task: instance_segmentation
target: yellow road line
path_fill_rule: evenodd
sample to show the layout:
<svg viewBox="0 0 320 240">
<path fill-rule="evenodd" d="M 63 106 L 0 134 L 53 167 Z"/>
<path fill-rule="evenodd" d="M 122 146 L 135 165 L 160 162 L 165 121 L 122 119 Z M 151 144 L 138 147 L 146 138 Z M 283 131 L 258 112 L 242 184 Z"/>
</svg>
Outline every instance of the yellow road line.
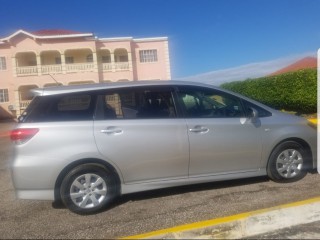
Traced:
<svg viewBox="0 0 320 240">
<path fill-rule="evenodd" d="M 177 232 L 188 231 L 207 227 L 221 224 L 239 220 L 255 215 L 265 213 L 271 211 L 300 206 L 302 205 L 311 204 L 316 202 L 320 202 L 320 197 L 315 197 L 317 198 L 313 198 L 301 201 L 285 204 L 279 206 L 263 209 L 248 212 L 234 215 L 215 219 L 198 222 L 195 223 L 182 225 L 170 228 L 158 230 L 142 234 L 125 237 L 121 238 L 122 239 L 137 239 L 150 238 L 154 237 L 158 235 L 162 235 Z"/>
</svg>

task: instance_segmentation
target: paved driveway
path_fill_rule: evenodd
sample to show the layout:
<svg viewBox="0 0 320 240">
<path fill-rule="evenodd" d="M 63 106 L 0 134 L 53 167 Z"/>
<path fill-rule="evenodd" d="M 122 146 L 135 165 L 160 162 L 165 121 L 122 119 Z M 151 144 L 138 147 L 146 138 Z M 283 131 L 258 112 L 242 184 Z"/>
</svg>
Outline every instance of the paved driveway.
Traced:
<svg viewBox="0 0 320 240">
<path fill-rule="evenodd" d="M 62 207 L 53 206 L 50 201 L 15 200 L 9 169 L 11 152 L 9 138 L 2 136 L 0 140 L 0 197 L 1 201 L 0 214 L 0 238 L 112 238 L 137 234 L 178 225 L 250 211 L 314 197 L 320 196 L 320 175 L 316 173 L 307 175 L 304 179 L 296 183 L 284 184 L 277 184 L 264 177 L 204 184 L 146 192 L 124 196 L 119 199 L 106 211 L 90 216 L 79 216 Z M 8 130 L 13 125 L 0 123 L 0 133 Z"/>
</svg>

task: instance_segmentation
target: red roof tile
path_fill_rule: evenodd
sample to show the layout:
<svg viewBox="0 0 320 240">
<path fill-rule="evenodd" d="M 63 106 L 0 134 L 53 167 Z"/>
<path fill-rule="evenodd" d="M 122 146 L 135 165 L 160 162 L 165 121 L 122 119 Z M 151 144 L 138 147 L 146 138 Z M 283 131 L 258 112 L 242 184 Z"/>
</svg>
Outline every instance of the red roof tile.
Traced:
<svg viewBox="0 0 320 240">
<path fill-rule="evenodd" d="M 303 69 L 317 68 L 317 58 L 313 57 L 306 57 L 290 65 L 275 72 L 269 75 L 272 76 L 277 75 L 289 72 L 291 72 Z"/>
</svg>

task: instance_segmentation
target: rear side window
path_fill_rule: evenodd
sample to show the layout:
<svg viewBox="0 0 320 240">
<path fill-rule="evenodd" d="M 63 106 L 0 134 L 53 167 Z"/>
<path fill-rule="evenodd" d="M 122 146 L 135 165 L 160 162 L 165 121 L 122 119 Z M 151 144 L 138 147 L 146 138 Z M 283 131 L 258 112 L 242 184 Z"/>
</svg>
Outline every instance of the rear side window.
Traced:
<svg viewBox="0 0 320 240">
<path fill-rule="evenodd" d="M 135 88 L 137 89 L 110 91 L 100 95 L 97 109 L 96 120 L 121 119 L 138 119 L 161 118 L 176 118 L 176 113 L 171 89 L 157 89 L 139 88 Z"/>
<path fill-rule="evenodd" d="M 70 94 L 66 95 L 61 95 L 47 96 L 37 97 L 33 100 L 29 106 L 19 119 L 20 122 L 44 122 L 71 121 L 80 121 L 91 120 L 93 119 L 94 105 L 94 97 L 90 94 Z"/>
</svg>

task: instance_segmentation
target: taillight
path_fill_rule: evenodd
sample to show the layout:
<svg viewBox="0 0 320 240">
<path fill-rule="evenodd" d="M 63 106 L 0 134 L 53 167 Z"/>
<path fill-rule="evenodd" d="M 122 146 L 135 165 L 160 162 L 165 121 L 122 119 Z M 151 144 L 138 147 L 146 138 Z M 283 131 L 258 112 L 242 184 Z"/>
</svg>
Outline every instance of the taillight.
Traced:
<svg viewBox="0 0 320 240">
<path fill-rule="evenodd" d="M 39 129 L 37 128 L 20 128 L 12 130 L 10 136 L 11 140 L 18 144 L 21 144 L 26 142 L 29 140 L 39 132 Z"/>
</svg>

